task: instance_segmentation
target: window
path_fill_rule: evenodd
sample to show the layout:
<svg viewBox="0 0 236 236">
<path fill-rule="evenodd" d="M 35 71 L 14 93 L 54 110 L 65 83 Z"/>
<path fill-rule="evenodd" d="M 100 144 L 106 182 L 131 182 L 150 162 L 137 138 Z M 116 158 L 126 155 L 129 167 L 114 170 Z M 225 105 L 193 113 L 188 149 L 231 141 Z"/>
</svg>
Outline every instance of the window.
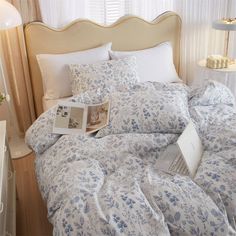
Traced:
<svg viewBox="0 0 236 236">
<path fill-rule="evenodd" d="M 108 25 L 113 23 L 114 22 L 120 17 L 125 14 L 125 0 L 107 0 L 99 1 L 95 0 L 91 0 L 89 1 L 88 2 L 88 9 L 90 17 L 89 18 L 96 22 Z"/>
</svg>

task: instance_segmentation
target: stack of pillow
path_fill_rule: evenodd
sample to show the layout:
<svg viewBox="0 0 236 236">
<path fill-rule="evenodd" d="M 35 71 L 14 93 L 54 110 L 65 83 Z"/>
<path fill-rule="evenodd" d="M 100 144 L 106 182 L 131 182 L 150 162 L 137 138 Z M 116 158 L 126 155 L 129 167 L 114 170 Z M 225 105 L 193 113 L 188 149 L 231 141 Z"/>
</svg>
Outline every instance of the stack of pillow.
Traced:
<svg viewBox="0 0 236 236">
<path fill-rule="evenodd" d="M 152 48 L 136 51 L 112 51 L 111 48 L 112 44 L 108 43 L 99 47 L 87 50 L 63 54 L 43 54 L 37 55 L 37 58 L 43 80 L 44 94 L 44 99 L 51 100 L 55 100 L 80 94 L 89 90 L 106 90 L 110 91 L 119 90 L 126 90 L 138 82 L 153 81 L 164 83 L 179 82 L 181 81 L 177 75 L 173 61 L 173 54 L 171 44 L 168 42 L 164 42 Z"/>
<path fill-rule="evenodd" d="M 105 98 L 108 94 L 111 103 L 109 125 L 101 130 L 95 136 L 100 138 L 110 134 L 133 133 L 149 133 L 156 132 L 181 133 L 190 119 L 188 108 L 188 97 L 186 92 L 173 89 L 170 83 L 181 82 L 175 69 L 171 44 L 167 41 L 152 48 L 136 51 L 111 51 L 111 43 L 93 49 L 65 54 L 49 55 L 37 55 L 37 57 L 43 79 L 44 91 L 44 98 L 50 101 L 61 99 L 67 97 L 74 96 L 72 100 L 85 103 L 84 97 L 89 96 L 94 101 Z M 169 90 L 164 89 L 164 85 L 168 87 L 170 86 Z M 147 81 L 160 83 L 143 83 Z"/>
</svg>

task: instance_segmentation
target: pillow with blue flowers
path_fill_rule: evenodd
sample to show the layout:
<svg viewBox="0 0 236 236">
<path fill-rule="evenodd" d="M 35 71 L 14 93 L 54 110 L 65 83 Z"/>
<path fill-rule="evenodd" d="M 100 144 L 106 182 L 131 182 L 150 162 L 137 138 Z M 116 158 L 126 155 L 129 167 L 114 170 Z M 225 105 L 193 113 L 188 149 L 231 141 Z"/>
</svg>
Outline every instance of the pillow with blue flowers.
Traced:
<svg viewBox="0 0 236 236">
<path fill-rule="evenodd" d="M 188 109 L 188 98 L 187 94 L 179 91 L 164 91 L 152 89 L 140 90 L 131 89 L 131 90 L 124 92 L 117 92 L 110 95 L 111 106 L 109 124 L 96 133 L 96 137 L 102 137 L 110 134 L 131 133 L 152 133 L 156 132 L 171 133 L 181 133 L 190 120 L 190 117 Z"/>
<path fill-rule="evenodd" d="M 137 72 L 136 57 L 131 56 L 120 59 L 104 61 L 91 64 L 73 64 L 69 65 L 70 70 L 72 79 L 72 91 L 73 95 L 77 95 L 88 91 L 98 89 L 108 91 L 110 92 L 119 90 L 117 91 L 127 90 L 139 81 Z"/>
</svg>

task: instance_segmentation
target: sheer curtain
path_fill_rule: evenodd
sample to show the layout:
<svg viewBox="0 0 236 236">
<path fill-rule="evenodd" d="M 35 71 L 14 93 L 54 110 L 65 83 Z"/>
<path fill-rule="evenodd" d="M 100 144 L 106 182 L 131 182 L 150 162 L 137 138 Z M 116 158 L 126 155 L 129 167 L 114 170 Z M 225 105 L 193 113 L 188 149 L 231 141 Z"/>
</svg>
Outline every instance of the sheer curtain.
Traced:
<svg viewBox="0 0 236 236">
<path fill-rule="evenodd" d="M 0 42 L 1 40 L 0 53 L 3 64 L 3 68 L 7 91 L 10 95 L 11 99 L 9 103 L 4 103 L 0 108 L 0 120 L 7 120 L 8 135 L 10 139 L 10 146 L 12 157 L 19 157 L 24 155 L 30 151 L 24 144 L 24 134 L 25 132 L 35 119 L 32 91 L 29 75 L 29 71 L 24 39 L 23 26 L 19 26 L 19 27 L 0 32 Z M 18 9 L 21 14 L 23 23 L 35 20 L 41 20 L 38 1 L 34 0 L 7 0 Z M 0 91 L 4 91 L 3 81 L 0 80 Z"/>
<path fill-rule="evenodd" d="M 185 79 L 191 84 L 194 79 L 194 75 L 196 75 L 197 61 L 204 58 L 210 54 L 222 54 L 224 45 L 224 31 L 219 31 L 212 29 L 211 25 L 214 20 L 229 16 L 236 17 L 236 0 L 151 0 L 69 0 L 39 0 L 42 14 L 42 20 L 46 23 L 54 27 L 62 27 L 71 21 L 77 18 L 88 18 L 102 24 L 111 24 L 125 14 L 131 14 L 140 16 L 148 20 L 152 20 L 165 11 L 169 10 L 177 12 L 181 16 L 183 24 L 182 27 L 182 38 L 181 42 L 182 46 L 181 59 L 181 77 Z M 230 47 L 231 56 L 235 58 L 236 56 L 236 32 L 231 32 Z"/>
<path fill-rule="evenodd" d="M 43 22 L 53 27 L 58 28 L 62 27 L 66 25 L 70 22 L 78 18 L 88 18 L 101 24 L 111 24 L 117 20 L 120 17 L 126 14 L 131 14 L 140 16 L 148 20 L 153 20 L 158 15 L 168 10 L 173 10 L 173 4 L 174 0 L 69 0 L 39 0 L 42 18 Z"/>
<path fill-rule="evenodd" d="M 59 28 L 64 26 L 68 24 L 72 21 L 78 18 L 84 18 L 88 16 L 87 7 L 89 1 L 83 0 L 39 0 L 41 13 L 42 18 L 43 22 L 51 26 L 52 27 Z M 100 11 L 100 9 L 97 10 Z M 99 2 L 101 1 L 96 1 Z"/>
<path fill-rule="evenodd" d="M 127 14 L 131 14 L 140 16 L 145 19 L 150 21 L 154 19 L 159 15 L 164 12 L 169 10 L 173 10 L 173 0 L 147 0 L 149 1 L 141 0 L 127 0 L 125 6 L 125 13 Z"/>
<path fill-rule="evenodd" d="M 1 43 L 1 56 L 4 60 L 3 61 L 4 67 L 4 71 L 6 82 L 11 99 L 9 104 L 12 111 L 10 116 L 8 115 L 6 103 L 3 104 L 0 108 L 0 120 L 6 119 L 9 126 L 8 130 L 13 130 L 9 128 L 14 127 L 14 132 L 18 133 L 18 135 L 23 136 L 28 127 L 31 125 L 35 118 L 32 91 L 29 76 L 29 72 L 24 40 L 23 27 L 19 26 L 20 27 L 15 28 L 5 31 L 0 31 Z M 41 20 L 39 6 L 37 1 L 33 0 L 7 0 L 12 4 L 18 9 L 21 14 L 23 23 L 26 23 L 30 21 L 37 20 Z M 2 85 L 0 83 L 0 91 L 4 90 Z"/>
<path fill-rule="evenodd" d="M 191 0 L 185 1 L 176 0 L 174 3 L 174 10 L 181 16 L 182 20 L 181 50 L 181 77 L 186 78 L 189 83 L 192 83 L 195 75 L 195 80 L 198 75 L 197 70 L 198 69 L 197 64 L 198 61 L 207 57 L 207 55 L 214 54 L 223 54 L 224 40 L 224 32 L 212 29 L 212 22 L 217 19 L 227 16 L 228 1 L 224 0 L 197 0 L 199 1 Z"/>
</svg>

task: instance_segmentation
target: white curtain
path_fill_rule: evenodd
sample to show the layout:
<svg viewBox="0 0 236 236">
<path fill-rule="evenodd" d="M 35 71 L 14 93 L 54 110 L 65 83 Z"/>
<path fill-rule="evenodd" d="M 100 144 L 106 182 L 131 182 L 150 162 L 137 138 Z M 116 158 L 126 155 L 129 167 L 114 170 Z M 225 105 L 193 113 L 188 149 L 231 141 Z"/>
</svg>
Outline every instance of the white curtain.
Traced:
<svg viewBox="0 0 236 236">
<path fill-rule="evenodd" d="M 90 1 L 82 0 L 39 0 L 41 13 L 42 21 L 47 24 L 55 28 L 60 28 L 68 24 L 72 21 L 78 18 L 83 18 L 88 17 L 87 8 L 87 3 Z M 99 8 L 98 11 L 100 10 Z"/>
<path fill-rule="evenodd" d="M 182 26 L 181 55 L 181 77 L 185 79 L 191 84 L 196 74 L 198 60 L 205 58 L 210 54 L 222 54 L 224 46 L 224 31 L 220 31 L 212 29 L 211 25 L 214 20 L 229 16 L 236 17 L 236 0 L 39 0 L 42 18 L 43 21 L 53 27 L 61 27 L 78 18 L 88 18 L 102 24 L 111 24 L 117 20 L 120 17 L 126 14 L 131 14 L 140 16 L 147 20 L 152 20 L 162 13 L 168 10 L 175 11 L 181 16 L 183 24 Z M 231 32 L 230 43 L 230 56 L 236 58 L 236 32 Z"/>
<path fill-rule="evenodd" d="M 120 17 L 126 14 L 131 14 L 140 16 L 148 20 L 153 20 L 157 16 L 165 11 L 169 10 L 173 10 L 173 4 L 174 0 L 39 0 L 40 4 L 41 13 L 43 22 L 53 27 L 58 28 L 62 27 L 66 25 L 72 21 L 78 18 L 88 18 L 101 24 L 111 24 L 117 20 Z"/>
<path fill-rule="evenodd" d="M 195 74 L 195 78 L 196 80 L 198 75 L 197 70 L 198 69 L 197 62 L 201 59 L 207 58 L 207 55 L 214 54 L 223 54 L 224 42 L 224 32 L 212 29 L 212 22 L 217 19 L 227 16 L 227 0 L 187 0 L 183 1 L 179 0 L 175 0 L 174 3 L 174 10 L 181 16 L 182 20 L 181 50 L 181 77 L 186 78 L 189 83 L 192 83 Z"/>
<path fill-rule="evenodd" d="M 150 21 L 154 19 L 159 15 L 166 11 L 171 10 L 173 10 L 173 0 L 127 0 L 125 6 L 125 13 L 127 14 L 131 14 L 140 16 L 145 19 Z"/>
<path fill-rule="evenodd" d="M 236 58 L 236 31 L 232 32 L 231 31 L 230 38 L 230 50 L 231 54 L 229 55 L 233 58 Z M 236 0 L 229 0 L 228 9 L 228 16 L 232 18 L 236 18 Z"/>
<path fill-rule="evenodd" d="M 10 95 L 11 99 L 9 103 L 4 103 L 0 108 L 0 120 L 7 120 L 8 130 L 8 136 L 11 137 L 17 135 L 23 137 L 25 132 L 35 119 L 32 91 L 29 75 L 28 63 L 26 54 L 24 38 L 23 27 L 19 25 L 19 27 L 1 31 L 0 36 L 1 40 L 0 51 L 7 91 Z M 38 0 L 9 0 L 7 1 L 15 6 L 21 14 L 23 23 L 27 23 L 36 20 L 41 20 Z M 0 91 L 6 92 L 4 87 L 1 82 L 1 77 L 0 79 Z M 7 109 L 10 108 L 11 112 Z"/>
</svg>

